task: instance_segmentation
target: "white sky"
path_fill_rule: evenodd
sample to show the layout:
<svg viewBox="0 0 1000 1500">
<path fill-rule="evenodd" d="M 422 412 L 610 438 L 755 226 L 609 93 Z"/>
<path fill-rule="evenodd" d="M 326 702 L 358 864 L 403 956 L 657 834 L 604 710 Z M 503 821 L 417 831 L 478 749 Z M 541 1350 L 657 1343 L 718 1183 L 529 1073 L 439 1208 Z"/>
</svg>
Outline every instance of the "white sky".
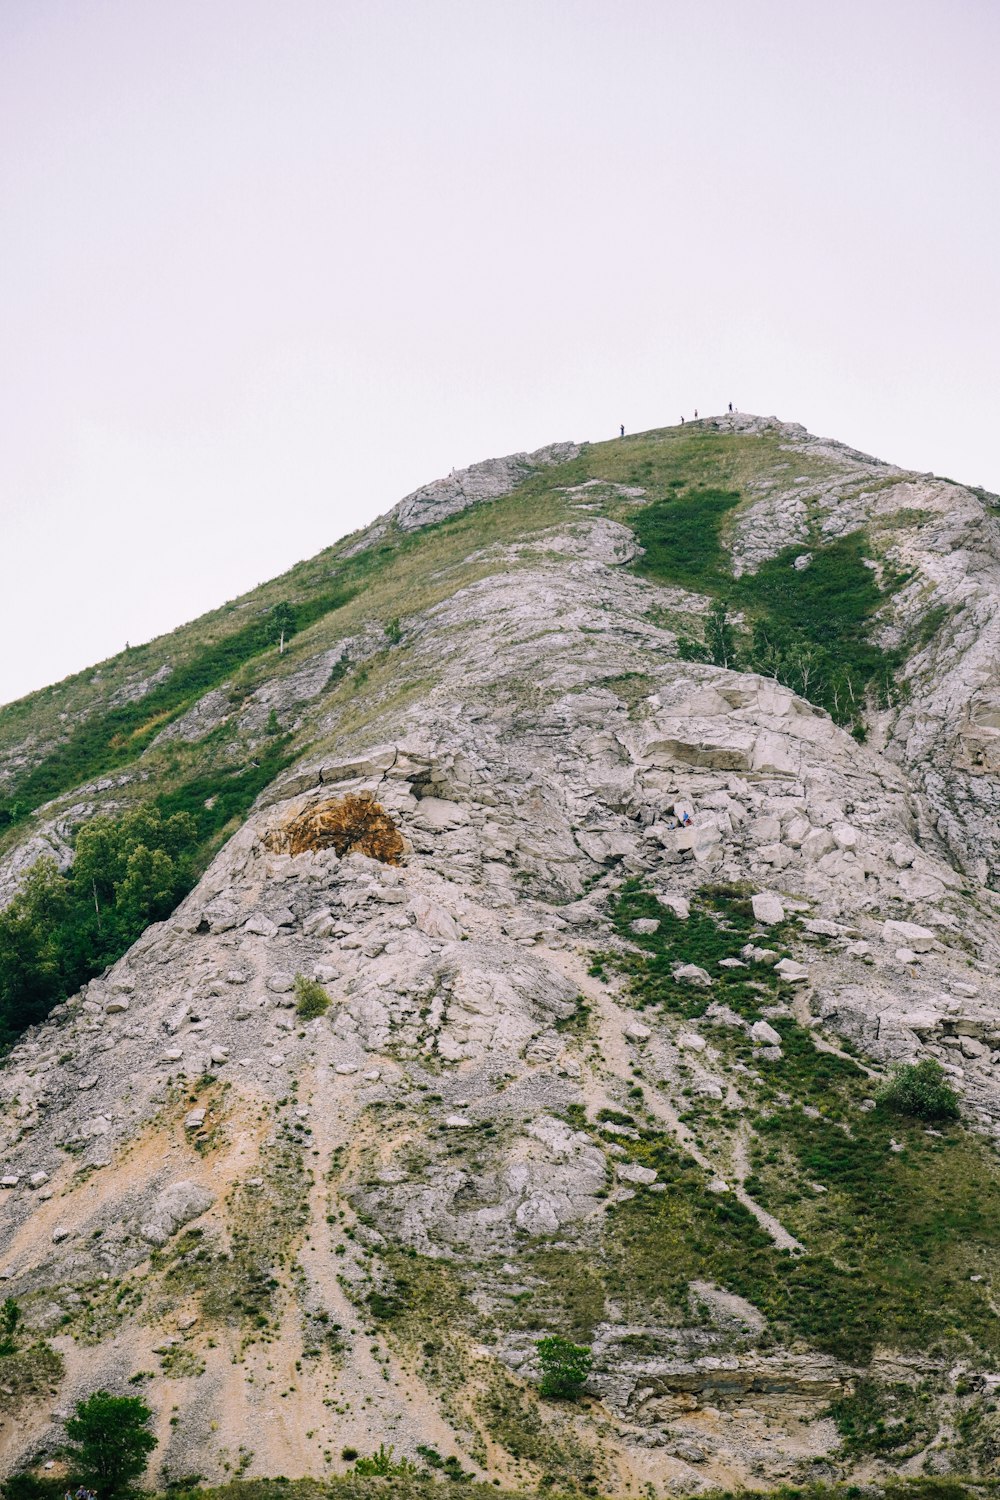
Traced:
<svg viewBox="0 0 1000 1500">
<path fill-rule="evenodd" d="M 313 553 L 451 467 L 564 438 L 599 439 L 725 408 L 778 414 L 892 460 L 999 490 L 1000 7 L 995 0 L 244 0 L 0 0 L 0 702 L 179 624 Z"/>
</svg>

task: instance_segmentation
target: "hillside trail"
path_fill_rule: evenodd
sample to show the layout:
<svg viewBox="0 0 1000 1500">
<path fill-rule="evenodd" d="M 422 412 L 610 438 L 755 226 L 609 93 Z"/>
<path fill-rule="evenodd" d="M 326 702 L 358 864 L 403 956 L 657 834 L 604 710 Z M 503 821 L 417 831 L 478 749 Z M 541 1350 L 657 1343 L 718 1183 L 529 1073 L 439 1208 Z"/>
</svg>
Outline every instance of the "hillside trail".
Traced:
<svg viewBox="0 0 1000 1500">
<path fill-rule="evenodd" d="M 625 1033 L 628 1015 L 600 981 L 589 975 L 580 954 L 569 950 L 552 950 L 546 953 L 547 960 L 575 985 L 597 1012 L 600 1020 L 600 1043 L 602 1055 L 619 1078 L 628 1078 L 632 1069 L 632 1055 Z M 669 1103 L 655 1090 L 646 1094 L 646 1107 L 663 1123 L 689 1156 L 714 1180 L 720 1180 L 719 1170 L 697 1145 L 692 1134 Z M 748 1194 L 740 1181 L 730 1189 L 738 1201 L 749 1211 L 778 1247 L 803 1254 L 806 1247 L 772 1215 Z"/>
<path fill-rule="evenodd" d="M 816 1033 L 816 1020 L 811 1011 L 809 1001 L 809 993 L 806 988 L 795 991 L 792 1004 L 793 1017 L 809 1033 L 813 1046 L 819 1051 L 839 1058 L 851 1064 L 872 1079 L 878 1081 L 884 1076 L 880 1071 L 866 1064 Z"/>
<path fill-rule="evenodd" d="M 347 1258 L 334 1256 L 327 1241 L 338 1229 L 325 1221 L 337 1208 L 345 1214 L 338 1222 L 341 1231 L 356 1227 L 357 1219 L 347 1199 L 338 1194 L 327 1173 L 336 1149 L 347 1141 L 355 1145 L 365 1140 L 355 1099 L 356 1078 L 336 1074 L 331 1065 L 321 1063 L 301 1080 L 300 1097 L 307 1110 L 319 1166 L 310 1189 L 309 1202 L 312 1238 L 302 1244 L 298 1259 L 312 1286 L 321 1292 L 324 1308 L 343 1331 L 345 1347 L 344 1362 L 335 1376 L 340 1414 L 336 1441 L 364 1452 L 376 1450 L 381 1443 L 409 1446 L 419 1443 L 439 1448 L 445 1455 L 457 1449 L 463 1465 L 474 1466 L 462 1439 L 441 1415 L 439 1401 L 409 1362 L 405 1365 L 386 1339 L 364 1331 L 364 1314 L 349 1297 L 338 1270 Z M 347 1239 L 348 1254 L 356 1253 L 353 1241 Z"/>
</svg>

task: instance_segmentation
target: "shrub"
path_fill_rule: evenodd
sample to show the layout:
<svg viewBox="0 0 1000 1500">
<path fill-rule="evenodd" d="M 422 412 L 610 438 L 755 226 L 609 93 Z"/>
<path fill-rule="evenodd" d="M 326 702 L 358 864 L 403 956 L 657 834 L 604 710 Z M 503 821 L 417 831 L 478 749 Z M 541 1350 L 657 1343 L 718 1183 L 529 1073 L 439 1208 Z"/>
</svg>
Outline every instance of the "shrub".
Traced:
<svg viewBox="0 0 1000 1500">
<path fill-rule="evenodd" d="M 355 1472 L 361 1475 L 387 1477 L 415 1474 L 418 1468 L 411 1460 L 404 1458 L 397 1461 L 392 1458 L 394 1450 L 392 1444 L 387 1448 L 382 1442 L 375 1454 L 358 1458 L 355 1464 Z"/>
<path fill-rule="evenodd" d="M 323 1015 L 329 1008 L 331 1000 L 324 988 L 317 982 L 297 973 L 294 980 L 294 988 L 297 1002 L 296 1013 L 302 1019 L 308 1021 Z"/>
<path fill-rule="evenodd" d="M 15 897 L 0 915 L 0 1044 L 13 1040 L 21 1031 L 45 1018 L 52 1005 L 120 956 L 151 922 L 165 918 L 193 883 L 193 854 L 196 847 L 196 827 L 186 811 L 164 816 L 156 809 L 144 808 L 125 813 L 119 818 L 95 817 L 77 831 L 72 868 L 63 874 L 52 859 L 42 858 L 33 865 Z"/>
<path fill-rule="evenodd" d="M 559 1336 L 551 1336 L 536 1343 L 542 1370 L 540 1389 L 542 1395 L 552 1398 L 575 1399 L 580 1393 L 592 1366 L 593 1356 L 589 1347 L 577 1345 Z"/>
<path fill-rule="evenodd" d="M 878 1103 L 895 1113 L 922 1120 L 956 1120 L 960 1113 L 958 1099 L 945 1080 L 945 1074 L 939 1063 L 932 1058 L 926 1058 L 916 1064 L 906 1064 L 897 1068 L 877 1092 Z"/>
</svg>

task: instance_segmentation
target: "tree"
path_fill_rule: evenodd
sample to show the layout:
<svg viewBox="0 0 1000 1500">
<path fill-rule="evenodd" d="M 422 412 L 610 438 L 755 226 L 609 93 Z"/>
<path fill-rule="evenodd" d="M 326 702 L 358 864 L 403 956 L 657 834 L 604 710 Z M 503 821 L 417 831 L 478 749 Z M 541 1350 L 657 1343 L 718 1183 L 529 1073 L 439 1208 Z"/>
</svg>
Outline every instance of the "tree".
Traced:
<svg viewBox="0 0 1000 1500">
<path fill-rule="evenodd" d="M 296 632 L 296 617 L 294 607 L 286 601 L 282 601 L 272 608 L 270 622 L 270 631 L 273 638 L 279 641 L 279 654 L 283 654 L 286 639 Z"/>
<path fill-rule="evenodd" d="M 703 642 L 684 636 L 679 637 L 678 650 L 682 659 L 709 663 L 734 670 L 740 670 L 739 652 L 736 635 L 725 604 L 721 601 L 714 601 L 705 620 Z"/>
<path fill-rule="evenodd" d="M 82 1482 L 95 1490 L 102 1500 L 108 1500 L 128 1492 L 144 1471 L 148 1456 L 156 1448 L 156 1439 L 148 1427 L 153 1414 L 140 1397 L 116 1397 L 105 1391 L 98 1391 L 86 1399 L 77 1402 L 75 1416 L 67 1421 L 66 1428 L 70 1442 L 69 1453 L 75 1470 Z"/>
<path fill-rule="evenodd" d="M 21 1321 L 21 1311 L 15 1299 L 8 1296 L 0 1306 L 0 1356 L 8 1356 L 16 1352 L 18 1339 L 17 1335 L 18 1327 Z"/>
<path fill-rule="evenodd" d="M 560 1336 L 551 1336 L 536 1343 L 542 1371 L 540 1391 L 543 1396 L 555 1398 L 575 1399 L 580 1393 L 592 1366 L 593 1356 L 589 1347 L 576 1345 Z"/>
</svg>

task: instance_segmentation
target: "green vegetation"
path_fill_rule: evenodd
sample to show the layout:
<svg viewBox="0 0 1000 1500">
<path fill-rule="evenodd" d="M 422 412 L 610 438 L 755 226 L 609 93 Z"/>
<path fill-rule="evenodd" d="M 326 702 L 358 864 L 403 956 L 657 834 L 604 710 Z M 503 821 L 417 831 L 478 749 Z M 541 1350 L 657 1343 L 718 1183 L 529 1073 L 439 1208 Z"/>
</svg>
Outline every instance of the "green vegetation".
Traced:
<svg viewBox="0 0 1000 1500">
<path fill-rule="evenodd" d="M 677 491 L 644 507 L 637 513 L 634 524 L 637 537 L 646 552 L 637 568 L 647 575 L 676 584 L 695 592 L 714 593 L 732 583 L 728 555 L 720 544 L 721 527 L 727 516 L 740 502 L 739 492 L 710 488 L 697 488 L 680 495 Z"/>
<path fill-rule="evenodd" d="M 456 1482 L 466 1482 L 475 1478 L 474 1472 L 463 1470 L 460 1459 L 455 1455 L 444 1457 L 431 1445 L 422 1444 L 417 1446 L 417 1452 L 429 1468 L 440 1472 L 444 1477 Z"/>
<path fill-rule="evenodd" d="M 494 1371 L 491 1381 L 478 1400 L 478 1410 L 491 1436 L 503 1446 L 512 1457 L 535 1465 L 543 1471 L 539 1489 L 557 1486 L 571 1489 L 581 1486 L 592 1492 L 597 1481 L 596 1454 L 580 1441 L 570 1423 L 564 1418 L 544 1418 L 536 1397 L 521 1387 L 502 1368 Z"/>
<path fill-rule="evenodd" d="M 196 861 L 200 869 L 205 866 L 227 833 L 244 817 L 259 793 L 294 760 L 289 737 L 283 736 L 272 741 L 253 757 L 212 770 L 156 795 L 153 804 L 165 818 L 182 811 L 193 820 L 197 848 Z"/>
<path fill-rule="evenodd" d="M 378 1450 L 372 1455 L 359 1457 L 355 1464 L 355 1472 L 363 1476 L 396 1477 L 417 1473 L 416 1465 L 407 1458 L 393 1459 L 394 1448 L 391 1444 L 387 1449 L 385 1444 L 381 1443 Z"/>
<path fill-rule="evenodd" d="M 301 1020 L 308 1021 L 321 1016 L 330 1008 L 331 999 L 321 984 L 301 974 L 296 974 L 294 978 L 294 990 L 296 997 L 296 1013 Z"/>
<path fill-rule="evenodd" d="M 280 604 L 242 628 L 197 651 L 173 668 L 168 677 L 140 698 L 86 717 L 63 742 L 18 780 L 0 804 L 0 824 L 18 822 L 47 801 L 93 777 L 104 774 L 134 760 L 164 727 L 260 653 L 274 650 L 291 620 L 298 630 L 342 606 L 351 598 L 350 590 L 338 589 L 317 595 L 295 608 Z"/>
<path fill-rule="evenodd" d="M 0 1358 L 14 1354 L 18 1346 L 17 1330 L 21 1321 L 21 1311 L 15 1299 L 8 1296 L 0 1307 Z"/>
<path fill-rule="evenodd" d="M 957 1097 L 946 1081 L 944 1072 L 939 1063 L 931 1058 L 926 1058 L 915 1064 L 903 1065 L 897 1068 L 880 1088 L 877 1095 L 879 1103 L 892 1112 L 919 1120 L 930 1121 L 953 1120 L 959 1118 L 960 1111 Z"/>
<path fill-rule="evenodd" d="M 66 1422 L 69 1458 L 74 1472 L 82 1483 L 96 1492 L 100 1500 L 111 1500 L 130 1491 L 143 1472 L 149 1455 L 156 1447 L 156 1439 L 148 1426 L 154 1414 L 141 1398 L 114 1396 L 105 1391 L 99 1391 L 76 1403 L 75 1415 Z"/>
<path fill-rule="evenodd" d="M 853 1392 L 832 1404 L 829 1411 L 841 1436 L 844 1453 L 851 1457 L 864 1454 L 892 1455 L 898 1460 L 924 1447 L 934 1434 L 934 1420 L 930 1392 L 904 1384 L 882 1385 L 875 1381 L 863 1379 L 858 1381 Z"/>
<path fill-rule="evenodd" d="M 593 1355 L 589 1347 L 575 1344 L 559 1336 L 550 1336 L 536 1343 L 542 1374 L 539 1388 L 542 1395 L 554 1399 L 576 1399 L 581 1393 L 593 1363 Z"/>
<path fill-rule="evenodd" d="M 809 565 L 797 569 L 793 564 L 806 548 L 794 544 L 762 563 L 757 572 L 733 578 L 719 529 L 740 496 L 723 492 L 697 490 L 653 502 L 636 517 L 636 532 L 647 553 L 636 566 L 648 576 L 712 595 L 713 603 L 705 622 L 703 640 L 680 637 L 681 655 L 736 669 L 749 669 L 769 675 L 829 712 L 837 722 L 861 732 L 864 701 L 870 691 L 880 703 L 888 700 L 901 656 L 874 645 L 869 638 L 874 618 L 884 599 L 872 568 L 865 564 L 868 545 L 860 532 L 812 547 Z M 741 610 L 746 624 L 738 634 L 729 611 Z"/>
<path fill-rule="evenodd" d="M 238 1478 L 218 1486 L 203 1486 L 195 1476 L 169 1482 L 168 1489 L 155 1492 L 155 1500 L 383 1500 L 390 1495 L 409 1500 L 441 1500 L 441 1480 L 414 1465 L 407 1474 L 382 1476 L 358 1473 L 357 1469 L 328 1479 L 289 1479 L 283 1476 L 251 1479 Z M 702 1489 L 696 1500 L 965 1500 L 993 1500 L 998 1488 L 995 1480 L 965 1482 L 960 1478 L 923 1475 L 915 1477 L 891 1477 L 885 1480 L 867 1479 L 862 1487 L 852 1482 L 783 1484 L 772 1490 L 741 1490 Z M 61 1500 L 66 1488 L 65 1478 L 40 1478 L 28 1473 L 6 1478 L 0 1490 L 4 1500 Z M 539 1489 L 511 1490 L 464 1475 L 464 1493 L 472 1500 L 536 1500 Z M 580 1478 L 570 1469 L 547 1474 L 543 1491 L 554 1499 L 579 1493 Z M 436 1467 L 425 1455 L 436 1450 L 421 1444 L 416 1450 L 432 1470 Z M 443 1460 L 443 1478 L 457 1478 L 450 1460 Z M 357 1458 L 356 1449 L 345 1448 L 341 1456 L 347 1463 Z M 584 1481 L 587 1494 L 598 1495 L 592 1479 Z M 695 1500 L 678 1492 L 677 1500 Z"/>
<path fill-rule="evenodd" d="M 11 904 L 0 915 L 0 1043 L 9 1044 L 27 1027 L 42 1020 L 53 1005 L 118 958 L 152 921 L 163 919 L 192 884 L 196 841 L 192 820 L 183 812 L 164 818 L 154 809 L 141 809 L 116 819 L 94 818 L 78 831 L 72 868 L 64 875 L 51 860 L 38 860 Z"/>
<path fill-rule="evenodd" d="M 624 884 L 613 909 L 616 928 L 642 951 L 602 961 L 626 972 L 633 1002 L 690 1018 L 704 1013 L 708 996 L 750 1022 L 765 1009 L 781 1038 L 781 1057 L 760 1064 L 747 1032 L 730 1025 L 703 1027 L 726 1068 L 740 1068 L 733 1081 L 756 1111 L 747 1192 L 808 1247 L 797 1257 L 778 1250 L 750 1212 L 731 1196 L 710 1194 L 705 1173 L 648 1119 L 632 1118 L 641 1139 L 623 1143 L 633 1159 L 656 1170 L 667 1192 L 643 1193 L 609 1211 L 604 1266 L 607 1286 L 633 1321 L 684 1313 L 690 1280 L 704 1277 L 748 1299 L 766 1315 L 773 1335 L 786 1341 L 798 1338 L 839 1357 L 864 1363 L 877 1345 L 945 1356 L 973 1346 L 985 1361 L 1000 1355 L 1000 1334 L 990 1301 L 990 1279 L 1000 1278 L 1000 1174 L 988 1149 L 954 1121 L 954 1099 L 935 1065 L 899 1070 L 871 1108 L 871 1081 L 850 1059 L 817 1048 L 808 1030 L 771 1008 L 787 994 L 773 968 L 723 969 L 718 960 L 736 956 L 753 925 L 749 897 L 734 888 L 707 887 L 695 898 L 690 919 L 682 923 L 634 881 Z M 711 991 L 697 990 L 671 978 L 677 962 L 697 962 L 714 978 Z M 701 1106 L 691 1114 L 699 1129 L 724 1130 L 724 1117 L 713 1125 L 710 1106 Z M 657 932 L 635 936 L 629 925 L 638 915 L 658 920 Z M 768 945 L 780 947 L 783 930 L 770 929 Z M 925 1131 L 928 1109 L 941 1131 Z"/>
<path fill-rule="evenodd" d="M 75 838 L 71 869 L 62 873 L 51 859 L 41 859 L 32 867 L 20 891 L 0 916 L 0 1047 L 9 1046 L 28 1026 L 40 1023 L 54 1006 L 119 958 L 151 922 L 164 920 L 194 884 L 214 854 L 227 828 L 244 815 L 260 791 L 288 764 L 287 741 L 282 738 L 254 763 L 192 780 L 119 817 L 94 817 L 80 828 Z"/>
<path fill-rule="evenodd" d="M 259 1164 L 260 1184 L 238 1183 L 227 1201 L 230 1218 L 229 1248 L 225 1250 L 195 1227 L 179 1235 L 162 1259 L 154 1255 L 154 1264 L 164 1266 L 163 1291 L 170 1299 L 194 1291 L 199 1294 L 201 1316 L 206 1323 L 241 1328 L 244 1343 L 269 1338 L 280 1322 L 282 1283 L 276 1271 L 288 1258 L 292 1244 L 307 1219 L 308 1175 L 293 1127 L 283 1123 L 261 1149 Z"/>
<path fill-rule="evenodd" d="M 44 1341 L 24 1342 L 22 1311 L 14 1298 L 8 1296 L 0 1306 L 0 1415 L 16 1414 L 27 1402 L 55 1394 L 63 1373 L 63 1358 Z"/>
<path fill-rule="evenodd" d="M 720 959 L 735 957 L 755 927 L 749 893 L 738 887 L 723 885 L 706 886 L 695 896 L 688 919 L 680 919 L 634 878 L 623 883 L 612 904 L 611 915 L 617 933 L 645 951 L 640 955 L 601 959 L 601 964 L 610 962 L 633 978 L 633 995 L 639 1007 L 658 1006 L 689 1019 L 700 1016 L 713 998 L 743 1014 L 757 1013 L 761 996 L 749 981 L 761 982 L 756 973 L 752 977 L 747 969 L 718 969 Z M 672 977 L 675 967 L 691 963 L 706 970 L 715 981 L 711 991 Z M 657 920 L 658 930 L 638 936 L 631 931 L 631 923 L 642 918 Z M 768 945 L 780 947 L 785 926 L 770 929 Z M 765 981 L 779 988 L 779 982 L 771 970 L 764 970 Z"/>
</svg>

